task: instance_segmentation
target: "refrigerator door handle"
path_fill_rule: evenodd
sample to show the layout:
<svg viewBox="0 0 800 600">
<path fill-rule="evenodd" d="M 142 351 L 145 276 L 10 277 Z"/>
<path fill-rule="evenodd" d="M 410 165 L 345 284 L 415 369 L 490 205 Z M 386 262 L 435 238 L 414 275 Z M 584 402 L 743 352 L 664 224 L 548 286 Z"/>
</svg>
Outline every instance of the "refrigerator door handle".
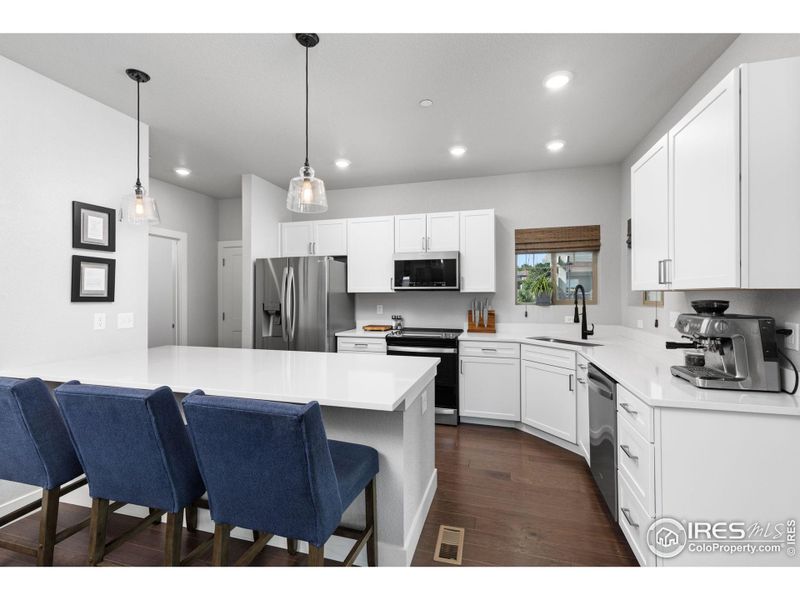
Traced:
<svg viewBox="0 0 800 600">
<path fill-rule="evenodd" d="M 291 291 L 291 320 L 290 341 L 294 341 L 295 337 L 296 323 L 296 293 L 295 278 L 294 267 L 289 267 L 289 281 L 288 285 Z"/>
<path fill-rule="evenodd" d="M 283 315 L 282 332 L 282 340 L 288 342 L 288 325 L 290 317 L 290 309 L 288 304 L 286 295 L 287 289 L 288 271 L 288 267 L 284 267 L 283 271 L 280 295 L 281 310 Z"/>
</svg>

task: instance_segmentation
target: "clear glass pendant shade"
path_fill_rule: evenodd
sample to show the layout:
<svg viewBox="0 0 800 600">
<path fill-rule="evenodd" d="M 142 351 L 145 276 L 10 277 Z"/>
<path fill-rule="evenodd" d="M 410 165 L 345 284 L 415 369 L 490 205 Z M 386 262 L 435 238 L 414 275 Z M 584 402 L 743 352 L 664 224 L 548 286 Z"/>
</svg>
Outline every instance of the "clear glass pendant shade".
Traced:
<svg viewBox="0 0 800 600">
<path fill-rule="evenodd" d="M 154 199 L 147 194 L 143 187 L 137 186 L 134 194 L 125 198 L 122 210 L 122 219 L 126 222 L 132 224 L 156 224 L 160 223 L 160 216 Z"/>
<path fill-rule="evenodd" d="M 286 205 L 287 209 L 293 212 L 302 213 L 319 213 L 327 211 L 328 206 L 324 182 L 320 179 L 315 177 L 313 168 L 306 165 L 299 170 L 300 175 L 291 180 L 288 191 Z"/>
</svg>

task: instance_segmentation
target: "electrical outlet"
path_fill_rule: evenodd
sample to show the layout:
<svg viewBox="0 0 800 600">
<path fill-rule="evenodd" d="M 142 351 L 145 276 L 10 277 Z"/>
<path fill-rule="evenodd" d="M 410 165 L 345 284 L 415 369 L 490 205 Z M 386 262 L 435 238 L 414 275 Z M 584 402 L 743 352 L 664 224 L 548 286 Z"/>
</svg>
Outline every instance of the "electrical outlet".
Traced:
<svg viewBox="0 0 800 600">
<path fill-rule="evenodd" d="M 677 320 L 680 314 L 679 312 L 675 311 L 670 311 L 669 316 L 670 327 L 674 328 Z"/>
<path fill-rule="evenodd" d="M 121 329 L 134 328 L 134 313 L 119 313 L 117 316 L 117 328 Z"/>
<path fill-rule="evenodd" d="M 790 329 L 793 333 L 788 336 L 784 336 L 784 346 L 795 351 L 800 351 L 800 324 L 791 322 L 787 322 L 784 326 L 785 329 Z"/>
<path fill-rule="evenodd" d="M 564 323 L 572 323 L 575 317 L 567 315 L 565 316 L 564 317 Z"/>
<path fill-rule="evenodd" d="M 377 315 L 383 315 L 384 312 L 382 304 L 378 304 L 376 308 L 376 311 Z"/>
<path fill-rule="evenodd" d="M 106 313 L 94 313 L 93 326 L 94 330 L 102 330 L 106 329 Z"/>
<path fill-rule="evenodd" d="M 644 325 L 642 319 L 638 319 L 636 322 L 636 327 L 642 329 Z"/>
</svg>

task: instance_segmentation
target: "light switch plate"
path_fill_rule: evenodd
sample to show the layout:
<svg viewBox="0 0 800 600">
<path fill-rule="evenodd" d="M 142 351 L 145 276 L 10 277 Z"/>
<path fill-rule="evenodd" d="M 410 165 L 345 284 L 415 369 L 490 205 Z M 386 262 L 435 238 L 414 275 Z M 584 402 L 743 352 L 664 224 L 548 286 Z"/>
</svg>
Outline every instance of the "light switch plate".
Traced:
<svg viewBox="0 0 800 600">
<path fill-rule="evenodd" d="M 126 329 L 134 327 L 134 313 L 119 313 L 117 316 L 117 329 Z"/>
<path fill-rule="evenodd" d="M 106 313 L 94 313 L 93 324 L 93 330 L 102 330 L 106 329 Z"/>
<path fill-rule="evenodd" d="M 376 311 L 377 315 L 383 315 L 384 309 L 383 311 L 383 306 L 382 304 L 378 304 L 376 308 Z"/>
<path fill-rule="evenodd" d="M 795 351 L 800 351 L 800 324 L 792 322 L 786 322 L 784 328 L 792 330 L 792 334 L 788 336 L 784 336 L 784 346 Z"/>
</svg>

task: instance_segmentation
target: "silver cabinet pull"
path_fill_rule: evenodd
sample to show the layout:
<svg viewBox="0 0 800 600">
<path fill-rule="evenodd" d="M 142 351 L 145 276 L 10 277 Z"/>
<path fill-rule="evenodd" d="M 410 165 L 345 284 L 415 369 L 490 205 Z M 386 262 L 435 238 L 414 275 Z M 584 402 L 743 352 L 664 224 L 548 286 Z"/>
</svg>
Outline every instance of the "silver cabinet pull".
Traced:
<svg viewBox="0 0 800 600">
<path fill-rule="evenodd" d="M 625 445 L 620 445 L 620 449 L 632 460 L 637 461 L 639 460 L 639 457 L 635 455 L 631 454 L 629 446 Z"/>
<path fill-rule="evenodd" d="M 429 237 L 427 237 L 426 247 L 426 251 L 429 251 L 431 243 L 430 242 L 431 238 Z"/>
<path fill-rule="evenodd" d="M 499 351 L 495 348 L 481 348 L 481 351 L 486 352 L 496 352 Z"/>
<path fill-rule="evenodd" d="M 664 261 L 659 259 L 658 264 L 658 284 L 662 284 L 664 283 L 663 272 L 663 265 Z"/>
<path fill-rule="evenodd" d="M 620 407 L 621 407 L 628 413 L 632 415 L 639 415 L 638 411 L 631 409 L 629 404 L 627 403 L 620 403 Z"/>
<path fill-rule="evenodd" d="M 354 343 L 354 346 L 357 347 L 366 348 L 368 347 L 368 343 Z"/>
<path fill-rule="evenodd" d="M 671 281 L 669 266 L 671 266 L 672 259 L 664 259 L 663 264 L 664 262 L 664 284 L 668 285 L 672 284 L 672 279 Z"/>
<path fill-rule="evenodd" d="M 624 507 L 620 509 L 629 525 L 633 527 L 638 529 L 639 528 L 639 524 L 634 521 L 633 520 L 630 513 L 630 509 Z"/>
<path fill-rule="evenodd" d="M 422 238 L 422 250 L 423 252 L 426 251 L 426 243 L 425 245 L 426 239 L 424 235 Z"/>
<path fill-rule="evenodd" d="M 463 360 L 460 360 L 459 363 L 459 371 L 463 376 Z"/>
<path fill-rule="evenodd" d="M 573 380 L 574 375 L 573 374 L 569 374 L 569 391 L 574 391 Z"/>
</svg>

